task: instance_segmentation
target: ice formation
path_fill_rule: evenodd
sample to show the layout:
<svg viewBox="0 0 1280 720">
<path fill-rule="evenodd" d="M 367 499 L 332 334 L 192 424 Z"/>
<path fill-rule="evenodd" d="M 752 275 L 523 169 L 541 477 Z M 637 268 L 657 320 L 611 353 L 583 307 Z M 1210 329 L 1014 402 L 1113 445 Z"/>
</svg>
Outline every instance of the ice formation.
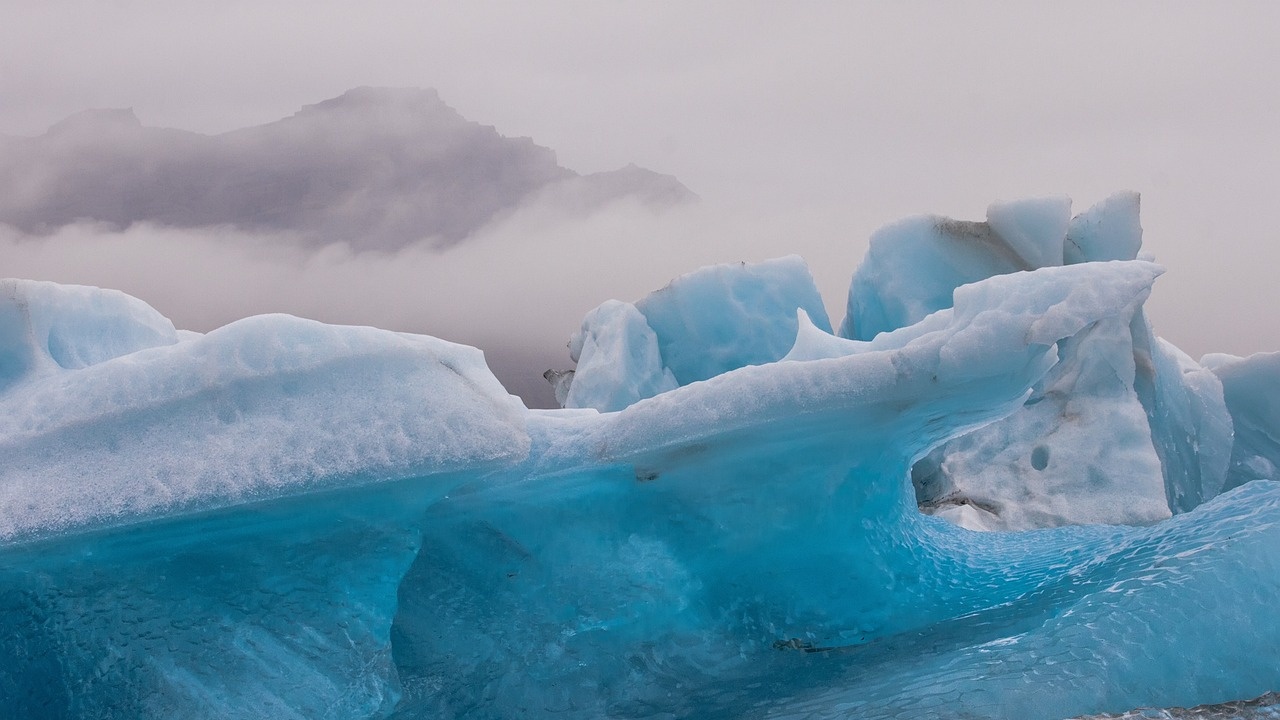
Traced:
<svg viewBox="0 0 1280 720">
<path fill-rule="evenodd" d="M 663 365 L 656 335 L 642 314 L 634 305 L 617 301 L 608 301 L 590 312 L 583 321 L 582 328 L 570 341 L 570 353 L 576 364 L 574 374 L 570 377 L 563 405 L 570 408 L 592 407 L 602 411 L 619 410 L 637 401 L 676 388 L 677 383 L 669 368 Z"/>
<path fill-rule="evenodd" d="M 977 529 L 1019 529 L 1081 523 L 1141 524 L 1190 509 L 1219 492 L 1225 479 L 1232 426 L 1217 378 L 1154 335 L 1142 310 L 1145 294 L 1059 344 L 1060 363 L 1037 384 L 1021 410 L 1000 421 L 939 446 L 913 469 L 921 508 Z M 868 256 L 853 277 L 842 336 L 865 340 L 887 330 L 908 326 L 949 305 L 956 287 L 999 274 L 1069 264 L 1136 259 L 1141 243 L 1138 196 L 1128 192 L 1112 197 L 1072 219 L 1067 199 L 1023 200 L 990 206 L 986 223 L 963 222 L 937 217 L 912 218 L 882 230 L 872 237 Z"/>
<path fill-rule="evenodd" d="M 815 323 L 829 331 L 831 324 L 806 264 L 796 255 L 754 264 L 738 263 L 707 267 L 673 280 L 670 284 L 633 304 L 610 300 L 588 314 L 569 344 L 571 357 L 577 364 L 564 406 L 612 411 L 683 384 L 703 380 L 746 366 L 774 362 L 788 353 L 797 335 L 797 309 L 803 309 Z"/>
<path fill-rule="evenodd" d="M 913 468 L 920 508 L 972 529 L 1023 529 L 1085 523 L 1146 524 L 1192 509 L 1223 489 L 1230 455 L 1231 422 L 1218 377 L 1154 335 L 1143 311 L 1145 292 L 1059 345 L 1060 362 L 1035 386 L 1020 412 L 940 445 Z M 794 257 L 752 265 L 725 265 L 690 273 L 633 305 L 611 301 L 589 314 L 569 345 L 578 365 L 564 405 L 613 411 L 673 387 L 778 358 L 805 359 L 804 343 L 830 348 L 828 320 L 803 261 Z M 956 288 L 999 275 L 1061 265 L 1136 260 L 1141 246 L 1140 201 L 1135 193 L 1120 193 L 1073 217 L 1067 198 L 1034 199 L 991 205 L 985 222 L 968 222 L 939 217 L 915 217 L 884 228 L 872 237 L 868 254 L 852 279 L 842 337 L 862 341 L 921 322 L 931 314 L 951 306 Z M 797 332 L 807 317 L 819 333 Z"/>
<path fill-rule="evenodd" d="M 201 335 L 180 333 L 144 303 L 110 291 L 7 280 L 0 298 L 0 558 L 0 716 L 17 718 L 876 717 L 1058 718 L 1163 706 L 1187 707 L 1257 698 L 1279 688 L 1280 484 L 1276 480 L 1280 355 L 1206 357 L 1202 367 L 1153 335 L 1141 309 L 1162 269 L 1137 258 L 1137 197 L 1122 194 L 1073 219 L 1065 199 L 994 205 L 985 224 L 922 218 L 881 232 L 849 295 L 863 312 L 835 336 L 800 259 L 702 269 L 637 303 L 608 302 L 590 313 L 572 342 L 577 373 L 557 376 L 568 408 L 530 412 L 498 385 L 477 350 L 426 337 L 262 315 Z M 977 533 L 919 511 L 922 506 L 961 524 L 1036 530 Z"/>
<path fill-rule="evenodd" d="M 0 316 L 14 320 L 7 329 L 16 357 L 34 357 L 31 370 L 10 384 L 0 401 L 0 540 L 85 529 L 150 517 L 203 510 L 349 483 L 351 478 L 382 478 L 488 468 L 523 457 L 529 445 L 521 402 L 506 393 L 489 371 L 479 350 L 431 338 L 356 327 L 338 327 L 281 315 L 248 318 L 180 343 L 170 324 L 142 302 L 110 290 L 10 281 L 11 292 L 0 298 Z M 105 334 L 114 340 L 96 352 L 85 349 Z"/>
<path fill-rule="evenodd" d="M 143 349 L 176 343 L 179 337 L 172 323 L 145 303 L 121 292 L 43 282 L 0 279 L 0 391 L 28 377 L 62 369 L 82 368 Z"/>
<path fill-rule="evenodd" d="M 1256 479 L 1278 479 L 1280 464 L 1280 352 L 1258 354 L 1245 359 L 1217 354 L 1203 358 L 1221 382 L 1226 402 L 1234 423 L 1234 440 L 1230 452 L 1230 467 L 1224 487 L 1231 488 Z"/>
</svg>

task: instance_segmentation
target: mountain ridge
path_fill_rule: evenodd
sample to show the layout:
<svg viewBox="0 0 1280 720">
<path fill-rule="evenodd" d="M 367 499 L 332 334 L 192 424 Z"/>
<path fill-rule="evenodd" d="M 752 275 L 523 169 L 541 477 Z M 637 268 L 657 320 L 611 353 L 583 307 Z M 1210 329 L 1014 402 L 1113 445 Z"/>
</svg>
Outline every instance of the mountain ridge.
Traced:
<svg viewBox="0 0 1280 720">
<path fill-rule="evenodd" d="M 524 137 L 505 137 L 494 127 L 467 119 L 446 103 L 434 89 L 363 87 L 303 107 L 289 116 L 271 122 L 212 135 L 144 125 L 131 109 L 94 109 L 72 114 L 36 137 L 6 137 L 0 145 L 0 221 L 30 234 L 47 234 L 73 222 L 90 221 L 121 229 L 144 221 L 173 227 L 233 226 L 247 231 L 288 233 L 308 244 L 348 243 L 357 250 L 394 250 L 424 239 L 440 249 L 459 243 L 487 224 L 535 200 L 556 202 L 573 212 L 587 212 L 628 197 L 657 208 L 694 200 L 697 196 L 675 178 L 631 165 L 604 173 L 581 174 L 560 165 L 553 150 Z"/>
</svg>

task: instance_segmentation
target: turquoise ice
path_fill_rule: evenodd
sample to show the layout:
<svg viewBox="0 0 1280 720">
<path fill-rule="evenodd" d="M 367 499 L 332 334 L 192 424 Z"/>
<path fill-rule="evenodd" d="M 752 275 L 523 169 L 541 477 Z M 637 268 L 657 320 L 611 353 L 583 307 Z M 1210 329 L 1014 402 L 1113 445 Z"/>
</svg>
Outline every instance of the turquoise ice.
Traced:
<svg viewBox="0 0 1280 720">
<path fill-rule="evenodd" d="M 804 261 L 796 255 L 757 263 L 737 263 L 707 267 L 672 280 L 668 285 L 633 304 L 611 299 L 589 313 L 569 343 L 570 355 L 577 365 L 564 406 L 612 411 L 683 384 L 704 380 L 741 367 L 777 361 L 790 351 L 797 334 L 797 309 L 829 333 L 831 327 L 816 287 Z"/>
<path fill-rule="evenodd" d="M 949 228 L 928 219 L 891 228 L 937 269 L 874 335 L 834 336 L 801 260 L 705 269 L 638 303 L 608 302 L 589 315 L 576 339 L 578 408 L 530 411 L 497 384 L 477 350 L 432 338 L 276 316 L 250 318 L 201 336 L 182 333 L 140 301 L 111 291 L 10 280 L 0 287 L 0 623 L 0 716 L 17 718 L 856 717 L 1058 718 L 1145 706 L 1187 706 L 1253 698 L 1280 687 L 1280 483 L 1275 482 L 1275 358 L 1191 360 L 1153 335 L 1140 310 L 1162 269 L 1135 256 L 1136 197 L 1119 196 L 1074 219 L 1060 199 L 994 207 L 987 222 L 962 228 L 985 243 L 962 264 L 974 278 L 947 275 Z M 948 466 L 956 495 L 1005 523 L 1055 527 L 978 533 L 920 511 L 931 497 L 921 468 Z M 1042 481 L 1065 461 L 1100 468 L 1092 487 Z M 882 238 L 854 286 L 891 261 Z M 1001 461 L 1007 483 L 986 490 L 981 481 Z M 1016 255 L 1028 268 L 998 265 Z"/>
<path fill-rule="evenodd" d="M 1034 387 L 1023 408 L 1004 419 L 939 446 L 912 470 L 922 509 L 974 529 L 1022 529 L 1084 523 L 1145 524 L 1194 507 L 1223 489 L 1231 443 L 1231 422 L 1218 378 L 1154 334 L 1143 310 L 1144 296 L 1059 343 L 1060 362 Z M 1134 260 L 1143 242 L 1137 194 L 1121 192 L 1072 218 L 1067 198 L 1034 199 L 991 205 L 985 222 L 965 222 L 939 217 L 912 218 L 882 229 L 872 237 L 868 254 L 853 276 L 842 336 L 859 339 L 918 322 L 931 312 L 950 306 L 956 287 L 1000 274 L 1071 264 Z"/>
</svg>

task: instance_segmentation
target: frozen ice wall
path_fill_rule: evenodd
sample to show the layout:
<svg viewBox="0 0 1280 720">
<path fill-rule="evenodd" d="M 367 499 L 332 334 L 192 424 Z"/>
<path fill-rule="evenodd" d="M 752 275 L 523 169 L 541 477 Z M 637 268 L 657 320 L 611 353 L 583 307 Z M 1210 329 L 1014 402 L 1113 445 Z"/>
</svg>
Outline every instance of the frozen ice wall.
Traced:
<svg viewBox="0 0 1280 720">
<path fill-rule="evenodd" d="M 1014 529 L 1084 523 L 1146 524 L 1194 507 L 1223 489 L 1233 432 L 1218 378 L 1154 335 L 1142 309 L 1145 292 L 1058 345 L 1059 363 L 1032 391 L 1021 412 L 938 447 L 914 467 L 913 475 L 921 508 L 974 529 Z M 806 357 L 805 342 L 826 348 L 827 317 L 803 262 L 793 257 L 752 265 L 723 265 L 690 273 L 633 305 L 611 301 L 589 314 L 569 346 L 578 365 L 564 405 L 616 412 L 638 400 L 749 365 Z M 1067 198 L 1038 199 L 991 205 L 984 223 L 937 217 L 910 218 L 877 232 L 853 279 L 841 336 L 867 342 L 883 332 L 908 327 L 951 305 L 957 288 L 995 276 L 1069 264 L 1136 259 L 1142 238 L 1137 193 L 1120 193 L 1073 217 Z M 805 331 L 805 316 L 817 332 Z"/>
<path fill-rule="evenodd" d="M 1258 353 L 1247 358 L 1239 358 L 1220 354 L 1207 356 L 1203 361 L 1221 381 L 1227 406 L 1232 416 L 1235 432 L 1225 487 L 1229 489 L 1257 479 L 1280 480 L 1280 353 Z"/>
<path fill-rule="evenodd" d="M 141 301 L 110 290 L 4 280 L 1 310 L 6 383 L 0 387 L 0 614 L 8 631 L 0 642 L 0 718 L 373 717 L 396 702 L 398 686 L 388 638 L 400 578 L 413 561 L 420 533 L 417 520 L 426 507 L 475 474 L 524 461 L 530 446 L 523 406 L 490 375 L 480 351 L 431 338 L 364 328 L 335 327 L 283 315 L 254 317 L 180 342 L 171 323 Z"/>
</svg>

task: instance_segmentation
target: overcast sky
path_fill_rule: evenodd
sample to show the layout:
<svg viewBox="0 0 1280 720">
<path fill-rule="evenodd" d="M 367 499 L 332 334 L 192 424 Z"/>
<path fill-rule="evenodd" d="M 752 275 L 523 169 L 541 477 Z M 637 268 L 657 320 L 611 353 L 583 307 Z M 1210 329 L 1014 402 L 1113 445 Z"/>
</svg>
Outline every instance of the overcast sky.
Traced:
<svg viewBox="0 0 1280 720">
<path fill-rule="evenodd" d="M 279 309 L 336 321 L 391 325 L 477 343 L 486 338 L 537 338 L 561 324 L 566 337 L 584 312 L 610 296 L 630 300 L 701 264 L 799 253 L 807 258 L 838 324 L 849 277 L 876 227 L 921 211 L 981 220 L 988 202 L 1038 195 L 1071 195 L 1078 211 L 1120 188 L 1142 192 L 1145 245 L 1169 269 L 1149 303 L 1157 332 L 1194 355 L 1216 350 L 1241 354 L 1280 347 L 1280 286 L 1274 280 L 1280 234 L 1272 217 L 1280 185 L 1280 3 L 620 3 L 218 2 L 9 2 L 0 7 L 0 134 L 31 135 L 84 108 L 132 107 L 143 124 L 214 133 L 269 122 L 359 85 L 434 87 L 461 115 L 556 150 L 560 164 L 583 174 L 634 164 L 676 176 L 703 199 L 697 206 L 660 215 L 625 205 L 606 216 L 570 220 L 532 209 L 477 240 L 448 274 L 426 255 L 358 257 L 337 248 L 320 258 L 293 256 L 261 237 L 223 237 L 236 251 L 216 250 L 216 235 L 138 227 L 105 250 L 84 241 L 93 229 L 73 228 L 38 246 L 23 238 L 0 237 L 0 274 L 115 285 L 142 297 L 188 326 L 215 324 L 246 313 Z M 454 303 L 473 313 L 460 330 Z"/>
</svg>

